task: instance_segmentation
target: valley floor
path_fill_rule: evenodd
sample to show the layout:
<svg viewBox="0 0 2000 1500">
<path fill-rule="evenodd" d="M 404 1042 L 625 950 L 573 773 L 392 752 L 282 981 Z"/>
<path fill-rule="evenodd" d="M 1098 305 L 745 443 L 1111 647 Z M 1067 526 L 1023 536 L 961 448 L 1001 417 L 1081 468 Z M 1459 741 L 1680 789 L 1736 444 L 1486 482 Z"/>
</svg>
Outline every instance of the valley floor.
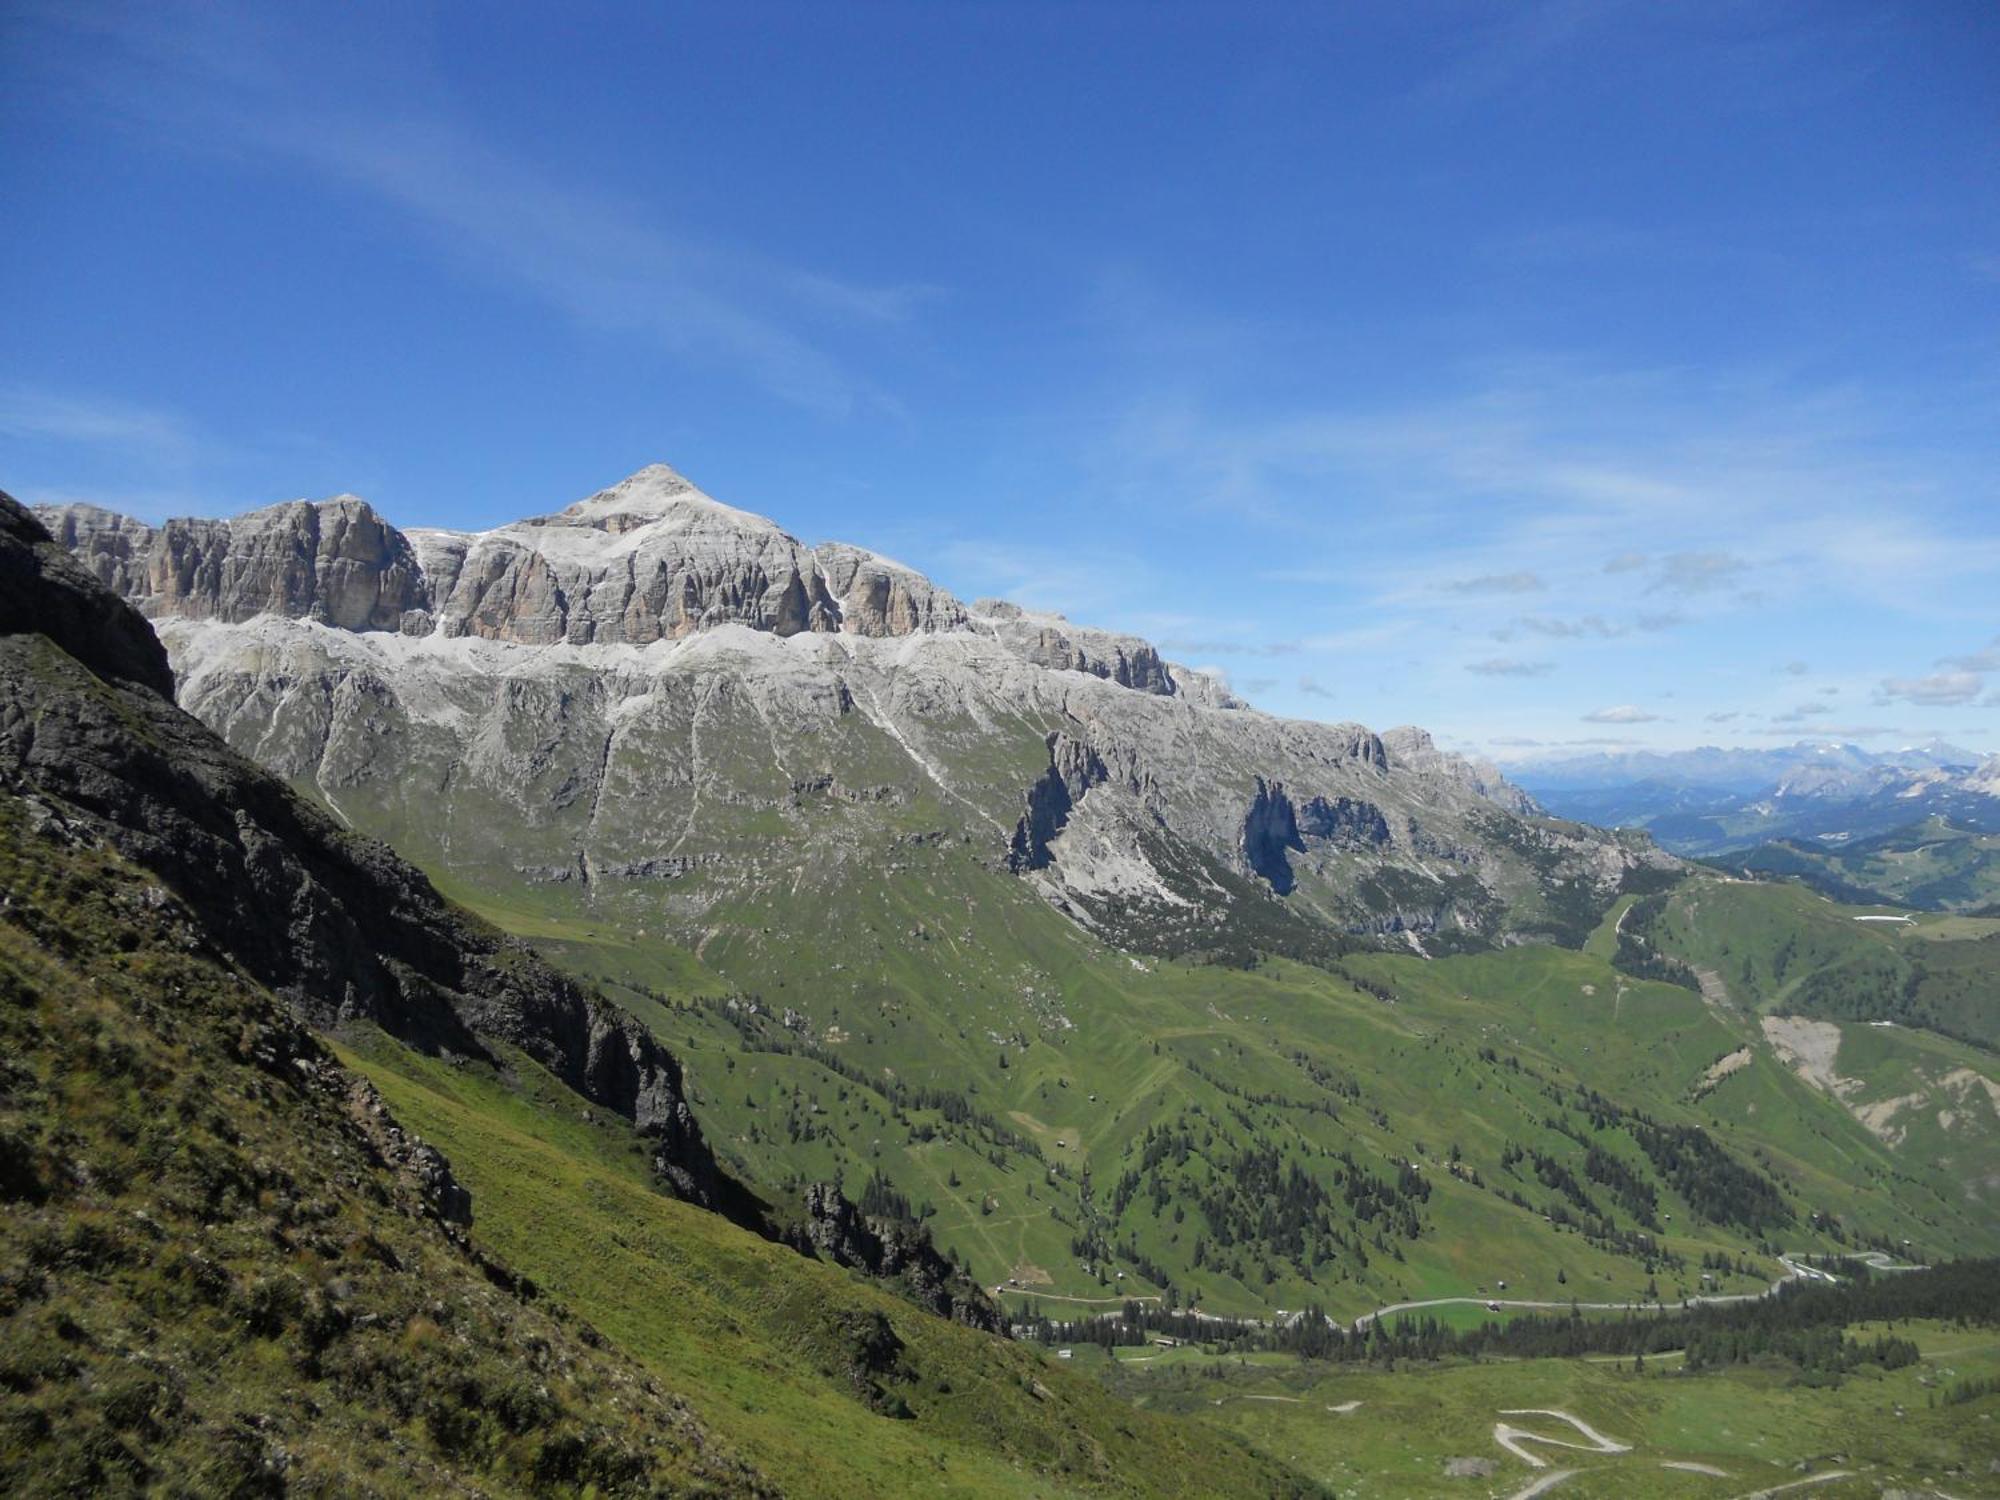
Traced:
<svg viewBox="0 0 2000 1500">
<path fill-rule="evenodd" d="M 1902 1371 L 1853 1374 L 1835 1389 L 1791 1385 L 1788 1373 L 1749 1367 L 1682 1375 L 1675 1356 L 1651 1358 L 1635 1373 L 1630 1361 L 1599 1358 L 1409 1365 L 1395 1369 L 1318 1365 L 1286 1355 L 1212 1355 L 1197 1348 L 1073 1349 L 1071 1362 L 1146 1409 L 1204 1415 L 1346 1496 L 1407 1495 L 1618 1497 L 1622 1500 L 1735 1500 L 1788 1487 L 1820 1497 L 1878 1497 L 1891 1490 L 1962 1497 L 2000 1493 L 2000 1393 L 1946 1405 L 1944 1397 L 1956 1383 L 2000 1376 L 2000 1338 L 1991 1330 L 1906 1322 L 1893 1331 L 1918 1342 L 1923 1359 Z M 1873 1337 L 1883 1326 L 1857 1325 L 1850 1335 Z"/>
</svg>

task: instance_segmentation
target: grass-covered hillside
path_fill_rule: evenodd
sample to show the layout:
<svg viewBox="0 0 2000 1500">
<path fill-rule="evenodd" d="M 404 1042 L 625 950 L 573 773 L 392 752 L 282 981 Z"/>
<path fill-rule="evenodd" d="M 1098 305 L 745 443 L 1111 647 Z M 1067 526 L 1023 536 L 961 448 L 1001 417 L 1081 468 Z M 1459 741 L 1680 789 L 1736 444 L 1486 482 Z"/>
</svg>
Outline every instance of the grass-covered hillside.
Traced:
<svg viewBox="0 0 2000 1500">
<path fill-rule="evenodd" d="M 1944 1161 L 1916 1134 L 1892 1141 L 1784 1062 L 1752 1011 L 1616 968 L 1626 897 L 1580 951 L 1535 946 L 1440 959 L 1354 953 L 1322 966 L 1268 959 L 1248 968 L 1112 950 L 951 848 L 913 847 L 872 880 L 816 891 L 812 902 L 745 904 L 722 913 L 696 953 L 599 916 L 574 892 L 554 900 L 520 887 L 481 908 L 622 999 L 684 1059 L 694 1104 L 721 1158 L 781 1202 L 803 1182 L 834 1177 L 907 1207 L 1012 1306 L 1108 1307 L 1131 1295 L 1254 1317 L 1317 1303 L 1347 1317 L 1409 1296 L 1473 1295 L 1499 1278 L 1551 1298 L 1589 1287 L 1609 1299 L 1698 1286 L 1705 1255 L 1727 1258 L 1729 1289 L 1761 1287 L 1777 1274 L 1771 1250 L 1910 1243 L 1936 1256 L 1992 1248 L 1991 1218 L 1964 1194 L 1962 1172 L 1995 1168 L 1993 1136 L 1971 1135 Z M 1992 1077 L 1991 1056 L 1969 1052 L 1974 1072 Z"/>
<path fill-rule="evenodd" d="M 1760 845 L 1714 861 L 1731 869 L 1796 879 L 1835 899 L 1855 904 L 1885 903 L 1918 909 L 2000 916 L 2000 835 L 1958 827 L 1937 817 L 1892 831 L 1861 839 L 1835 841 L 1788 839 Z"/>
<path fill-rule="evenodd" d="M 31 831 L 26 804 L 0 799 L 0 1019 L 8 1061 L 0 1119 L 0 1485 L 15 1494 L 140 1491 L 160 1482 L 193 1493 L 796 1494 L 1210 1494 L 1247 1475 L 1261 1493 L 1287 1493 L 1293 1481 L 1205 1426 L 1141 1415 L 1034 1350 L 954 1325 L 661 1192 L 643 1139 L 517 1053 L 503 1069 L 432 1061 L 368 1026 L 327 1048 L 270 995 L 214 956 L 196 921 L 151 875 L 112 855 Z M 471 1236 L 445 1222 L 422 1137 L 471 1193 Z"/>
<path fill-rule="evenodd" d="M 0 1023 L 5 1061 L 0 1130 L 0 1487 L 14 1494 L 182 1492 L 212 1494 L 652 1491 L 760 1494 L 766 1483 L 651 1373 L 446 1226 L 414 1160 L 398 1163 L 395 1118 L 268 994 L 216 958 L 189 913 L 153 877 L 114 856 L 31 830 L 27 804 L 0 797 Z"/>
<path fill-rule="evenodd" d="M 2000 1043 L 2000 919 L 1915 912 L 1885 904 L 1848 905 L 1791 882 L 1754 882 L 1702 876 L 1638 907 L 1626 930 L 1654 952 L 1688 966 L 1719 1004 L 1753 1013 L 1802 1015 L 1839 1022 L 1888 1022 L 1926 1029 L 1988 1050 Z"/>
</svg>

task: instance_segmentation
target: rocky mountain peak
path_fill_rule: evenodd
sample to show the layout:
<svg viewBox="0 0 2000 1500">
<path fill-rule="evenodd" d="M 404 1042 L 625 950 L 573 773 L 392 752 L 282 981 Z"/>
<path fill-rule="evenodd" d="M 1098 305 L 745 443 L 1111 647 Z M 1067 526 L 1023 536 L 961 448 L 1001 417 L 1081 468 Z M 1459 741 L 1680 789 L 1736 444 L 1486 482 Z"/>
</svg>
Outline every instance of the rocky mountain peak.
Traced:
<svg viewBox="0 0 2000 1500">
<path fill-rule="evenodd" d="M 748 533 L 781 539 L 795 547 L 798 541 L 767 518 L 720 503 L 667 464 L 655 463 L 551 516 L 536 518 L 520 524 L 530 526 L 585 526 L 616 535 L 666 522 L 668 529 L 685 532 Z"/>
</svg>

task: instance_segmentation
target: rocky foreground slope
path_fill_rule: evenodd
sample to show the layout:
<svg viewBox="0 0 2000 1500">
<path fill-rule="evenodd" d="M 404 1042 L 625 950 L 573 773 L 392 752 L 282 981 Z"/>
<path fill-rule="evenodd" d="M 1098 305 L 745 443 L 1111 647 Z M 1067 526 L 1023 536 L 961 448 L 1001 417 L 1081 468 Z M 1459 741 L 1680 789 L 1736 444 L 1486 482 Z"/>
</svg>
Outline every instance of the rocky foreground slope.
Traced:
<svg viewBox="0 0 2000 1500">
<path fill-rule="evenodd" d="M 1529 936 L 1572 936 L 1634 872 L 1665 861 L 1644 844 L 1545 819 L 1495 772 L 1439 751 L 1422 732 L 1279 719 L 1248 709 L 1211 678 L 1163 660 L 1150 644 L 990 600 L 967 606 L 914 571 L 844 544 L 807 547 L 769 521 L 720 505 L 662 466 L 553 514 L 478 533 L 394 528 L 354 497 L 280 505 L 229 521 L 173 521 L 157 528 L 85 506 L 45 510 L 40 517 L 86 568 L 153 618 L 175 662 L 182 704 L 246 752 L 413 857 L 481 886 L 577 884 L 597 899 L 635 894 L 690 934 L 727 898 L 879 868 L 902 842 L 948 843 L 1027 882 L 1084 924 L 1150 948 L 1201 947 L 1247 919 L 1273 947 L 1323 934 L 1392 935 L 1433 949 Z"/>
</svg>

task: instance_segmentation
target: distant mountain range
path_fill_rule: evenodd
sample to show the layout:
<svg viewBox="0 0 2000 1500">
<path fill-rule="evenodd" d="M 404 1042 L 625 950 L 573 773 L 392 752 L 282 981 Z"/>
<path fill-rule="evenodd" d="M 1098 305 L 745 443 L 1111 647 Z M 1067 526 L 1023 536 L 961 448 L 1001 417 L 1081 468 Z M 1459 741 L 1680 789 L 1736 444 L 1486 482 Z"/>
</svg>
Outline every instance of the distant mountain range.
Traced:
<svg viewBox="0 0 2000 1500">
<path fill-rule="evenodd" d="M 1767 749 L 1701 748 L 1677 752 L 1624 752 L 1526 764 L 1512 769 L 1512 779 L 1548 810 L 1564 817 L 1608 827 L 1645 828 L 1664 847 L 1681 855 L 1704 856 L 1745 849 L 1776 839 L 1810 840 L 1835 845 L 1938 819 L 1970 831 L 2000 831 L 2000 757 L 1981 758 L 1940 741 L 1876 753 L 1848 743 L 1805 741 Z"/>
</svg>

